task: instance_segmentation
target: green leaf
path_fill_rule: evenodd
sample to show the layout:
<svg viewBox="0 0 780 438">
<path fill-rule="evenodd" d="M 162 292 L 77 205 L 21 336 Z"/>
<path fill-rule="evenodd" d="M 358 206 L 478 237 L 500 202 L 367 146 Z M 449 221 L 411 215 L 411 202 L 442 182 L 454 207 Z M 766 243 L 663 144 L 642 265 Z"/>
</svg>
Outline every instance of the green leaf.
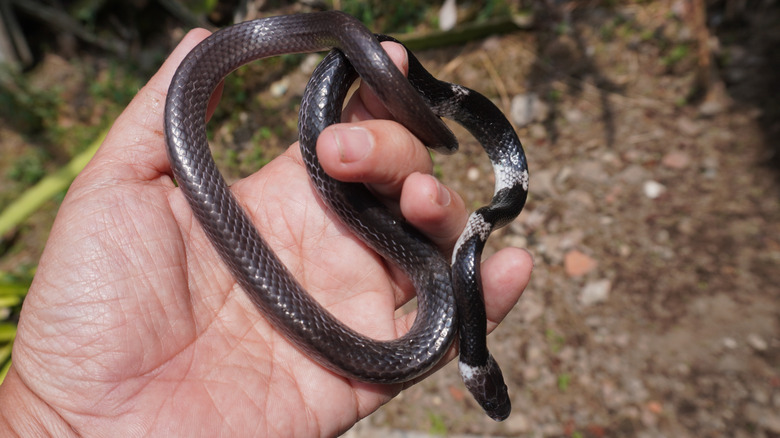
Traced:
<svg viewBox="0 0 780 438">
<path fill-rule="evenodd" d="M 21 297 L 26 295 L 30 285 L 29 283 L 0 283 L 0 298 L 7 297 Z"/>
<path fill-rule="evenodd" d="M 55 195 L 67 189 L 75 177 L 86 165 L 92 157 L 107 134 L 107 129 L 97 138 L 89 148 L 75 157 L 61 169 L 47 176 L 26 191 L 0 213 L 0 237 L 17 226 L 40 207 L 44 203 Z"/>
<path fill-rule="evenodd" d="M 17 332 L 17 328 L 15 324 L 9 323 L 0 323 L 0 342 L 7 342 L 12 341 L 15 337 Z"/>
<path fill-rule="evenodd" d="M 4 296 L 0 295 L 0 308 L 6 308 L 13 307 L 21 303 L 21 298 L 18 296 L 12 295 L 8 296 Z"/>
<path fill-rule="evenodd" d="M 3 364 L 10 359 L 11 354 L 13 345 L 13 343 L 7 343 L 7 344 L 0 347 L 0 364 Z"/>
<path fill-rule="evenodd" d="M 2 384 L 10 368 L 11 364 L 11 360 L 9 360 L 4 363 L 0 369 L 0 384 Z M 13 344 L 8 344 L 11 345 Z"/>
</svg>

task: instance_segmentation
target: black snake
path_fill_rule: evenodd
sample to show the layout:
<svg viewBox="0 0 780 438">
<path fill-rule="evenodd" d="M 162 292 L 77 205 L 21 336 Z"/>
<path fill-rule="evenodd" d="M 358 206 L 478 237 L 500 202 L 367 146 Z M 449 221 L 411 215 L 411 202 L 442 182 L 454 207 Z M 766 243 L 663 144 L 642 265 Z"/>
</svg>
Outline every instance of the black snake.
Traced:
<svg viewBox="0 0 780 438">
<path fill-rule="evenodd" d="M 467 387 L 490 417 L 501 421 L 509 415 L 511 406 L 502 374 L 486 347 L 486 319 L 479 268 L 482 250 L 490 232 L 516 218 L 526 201 L 528 184 L 527 164 L 520 141 L 507 119 L 487 98 L 468 88 L 435 80 L 409 52 L 409 79 L 404 78 L 378 43 L 392 38 L 372 35 L 357 19 L 337 11 L 265 18 L 233 25 L 211 35 L 194 48 L 180 65 L 169 88 L 165 110 L 165 135 L 174 176 L 205 232 L 233 275 L 264 316 L 310 357 L 339 374 L 362 381 L 382 383 L 406 382 L 420 376 L 438 363 L 459 331 L 459 369 Z M 229 72 L 255 59 L 284 54 L 327 50 L 335 47 L 316 69 L 303 95 L 299 121 L 299 142 L 311 181 L 329 208 L 370 247 L 405 270 L 418 292 L 418 314 L 409 332 L 396 340 L 376 342 L 343 325 L 309 296 L 268 247 L 231 193 L 212 158 L 205 131 L 207 105 L 214 89 Z M 333 180 L 320 168 L 315 149 L 317 137 L 324 128 L 340 121 L 343 99 L 358 74 L 383 102 L 394 117 L 429 147 L 442 151 L 455 151 L 458 142 L 437 116 L 449 117 L 464 126 L 481 142 L 492 162 L 496 178 L 493 202 L 473 213 L 453 252 L 451 263 L 419 232 L 394 215 L 362 185 Z"/>
</svg>

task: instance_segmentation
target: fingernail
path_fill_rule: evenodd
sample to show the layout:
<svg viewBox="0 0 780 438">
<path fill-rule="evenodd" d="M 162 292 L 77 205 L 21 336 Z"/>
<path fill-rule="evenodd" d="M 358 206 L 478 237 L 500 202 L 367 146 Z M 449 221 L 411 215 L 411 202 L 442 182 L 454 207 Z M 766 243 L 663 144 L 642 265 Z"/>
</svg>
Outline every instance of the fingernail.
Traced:
<svg viewBox="0 0 780 438">
<path fill-rule="evenodd" d="M 359 127 L 351 127 L 347 128 L 334 128 L 333 133 L 342 163 L 353 163 L 364 159 L 369 153 L 373 147 L 374 143 L 373 135 L 366 129 Z"/>
<path fill-rule="evenodd" d="M 435 180 L 437 185 L 437 194 L 436 203 L 441 206 L 445 207 L 449 205 L 451 201 L 451 195 L 448 189 L 442 184 L 437 180 Z"/>
</svg>

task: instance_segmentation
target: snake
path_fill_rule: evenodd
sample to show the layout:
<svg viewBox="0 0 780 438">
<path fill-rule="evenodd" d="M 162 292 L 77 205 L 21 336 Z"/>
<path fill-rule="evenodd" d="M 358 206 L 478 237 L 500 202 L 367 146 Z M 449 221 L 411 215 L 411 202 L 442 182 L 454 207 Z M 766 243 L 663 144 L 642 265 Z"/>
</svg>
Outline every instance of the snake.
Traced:
<svg viewBox="0 0 780 438">
<path fill-rule="evenodd" d="M 339 376 L 364 382 L 386 384 L 411 382 L 424 376 L 439 363 L 457 338 L 459 353 L 458 368 L 465 386 L 489 417 L 499 422 L 510 416 L 511 404 L 504 376 L 486 345 L 486 316 L 480 269 L 483 248 L 491 232 L 515 219 L 526 203 L 529 177 L 525 153 L 514 128 L 492 101 L 472 89 L 434 79 L 409 50 L 408 79 L 397 69 L 379 43 L 394 38 L 373 34 L 358 19 L 337 10 L 266 17 L 231 25 L 213 33 L 193 48 L 179 65 L 169 87 L 164 110 L 164 134 L 173 176 L 204 232 L 231 273 L 261 315 L 303 353 Z M 226 183 L 212 156 L 206 133 L 207 108 L 211 95 L 225 76 L 235 69 L 254 60 L 278 55 L 331 50 L 314 70 L 302 97 L 298 125 L 299 141 L 304 163 L 314 189 L 325 204 L 364 244 L 405 272 L 417 294 L 417 314 L 408 332 L 393 340 L 376 340 L 363 335 L 343 324 L 307 293 L 264 240 Z M 374 196 L 365 184 L 340 182 L 329 176 L 320 166 L 315 148 L 318 135 L 327 127 L 340 121 L 343 103 L 357 77 L 379 97 L 394 118 L 431 149 L 448 154 L 459 148 L 456 137 L 440 118 L 444 116 L 462 125 L 481 143 L 492 164 L 496 187 L 490 203 L 472 212 L 449 260 L 433 243 Z"/>
</svg>

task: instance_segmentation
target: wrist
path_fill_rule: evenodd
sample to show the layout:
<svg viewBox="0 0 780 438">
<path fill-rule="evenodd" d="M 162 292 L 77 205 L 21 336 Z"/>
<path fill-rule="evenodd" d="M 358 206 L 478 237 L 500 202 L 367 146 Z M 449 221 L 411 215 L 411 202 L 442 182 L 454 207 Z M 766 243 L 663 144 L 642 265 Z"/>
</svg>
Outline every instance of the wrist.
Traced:
<svg viewBox="0 0 780 438">
<path fill-rule="evenodd" d="M 55 436 L 59 437 L 78 436 L 73 430 L 55 410 L 27 387 L 12 365 L 5 379 L 0 387 L 0 436 Z"/>
</svg>

